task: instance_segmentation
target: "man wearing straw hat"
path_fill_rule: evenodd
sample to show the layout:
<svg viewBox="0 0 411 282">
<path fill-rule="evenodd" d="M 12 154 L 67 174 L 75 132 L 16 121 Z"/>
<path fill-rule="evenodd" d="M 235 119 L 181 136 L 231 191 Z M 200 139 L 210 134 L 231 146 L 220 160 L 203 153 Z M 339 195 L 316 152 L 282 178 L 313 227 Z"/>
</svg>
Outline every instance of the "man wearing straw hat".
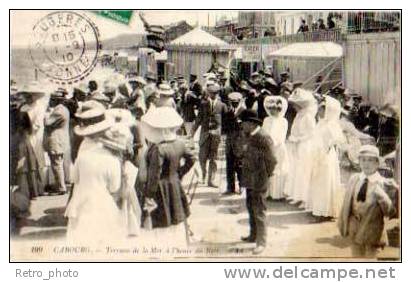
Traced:
<svg viewBox="0 0 411 282">
<path fill-rule="evenodd" d="M 227 111 L 227 106 L 217 98 L 220 88 L 217 84 L 211 84 L 207 89 L 209 96 L 208 100 L 203 100 L 200 107 L 198 115 L 191 133 L 192 137 L 194 137 L 195 132 L 201 124 L 201 128 L 199 144 L 200 148 L 199 153 L 199 160 L 202 172 L 202 178 L 204 184 L 207 172 L 206 165 L 209 160 L 208 173 L 208 186 L 216 188 L 218 187 L 215 181 L 215 175 L 217 171 L 217 165 L 216 160 L 222 132 L 222 117 Z"/>
</svg>

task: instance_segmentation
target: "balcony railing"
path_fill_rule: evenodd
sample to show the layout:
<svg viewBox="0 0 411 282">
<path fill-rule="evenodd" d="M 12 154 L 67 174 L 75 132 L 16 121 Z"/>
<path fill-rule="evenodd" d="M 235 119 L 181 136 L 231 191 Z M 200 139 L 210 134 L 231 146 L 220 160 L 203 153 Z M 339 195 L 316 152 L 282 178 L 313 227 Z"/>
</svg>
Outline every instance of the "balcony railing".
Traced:
<svg viewBox="0 0 411 282">
<path fill-rule="evenodd" d="M 239 41 L 238 40 L 238 44 L 275 44 L 286 43 L 309 42 L 314 42 L 325 41 L 338 42 L 343 40 L 343 35 L 339 29 L 335 29 L 333 30 L 328 30 L 314 31 L 294 34 L 278 36 L 267 37 L 246 39 Z"/>
</svg>

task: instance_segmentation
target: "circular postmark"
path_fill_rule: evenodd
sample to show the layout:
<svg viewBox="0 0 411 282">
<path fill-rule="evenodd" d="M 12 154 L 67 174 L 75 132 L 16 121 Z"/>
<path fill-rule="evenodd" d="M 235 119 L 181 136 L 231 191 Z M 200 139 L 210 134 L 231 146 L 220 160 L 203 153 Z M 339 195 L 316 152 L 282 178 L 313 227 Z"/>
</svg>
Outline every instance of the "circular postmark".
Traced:
<svg viewBox="0 0 411 282">
<path fill-rule="evenodd" d="M 73 11 L 58 11 L 49 14 L 38 21 L 33 28 L 30 44 L 30 54 L 33 62 L 36 68 L 47 76 L 52 81 L 59 84 L 70 84 L 75 83 L 85 78 L 93 69 L 96 65 L 101 47 L 99 40 L 99 33 L 97 28 L 93 22 L 84 15 Z"/>
</svg>

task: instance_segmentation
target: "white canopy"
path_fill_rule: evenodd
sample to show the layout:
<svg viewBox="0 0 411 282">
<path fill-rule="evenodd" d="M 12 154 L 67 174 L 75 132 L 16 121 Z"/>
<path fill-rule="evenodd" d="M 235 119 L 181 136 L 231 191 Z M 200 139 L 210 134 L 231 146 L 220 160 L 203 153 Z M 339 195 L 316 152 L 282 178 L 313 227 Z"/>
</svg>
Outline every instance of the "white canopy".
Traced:
<svg viewBox="0 0 411 282">
<path fill-rule="evenodd" d="M 228 46 L 230 45 L 226 42 L 201 29 L 202 28 L 198 27 L 183 35 L 170 42 L 170 45 L 182 45 L 199 46 L 203 46 L 212 45 L 222 47 Z"/>
<path fill-rule="evenodd" d="M 275 56 L 288 57 L 322 57 L 337 58 L 343 56 L 343 49 L 341 45 L 331 42 L 314 42 L 310 43 L 297 43 L 291 44 L 273 52 L 268 55 L 271 57 Z"/>
</svg>

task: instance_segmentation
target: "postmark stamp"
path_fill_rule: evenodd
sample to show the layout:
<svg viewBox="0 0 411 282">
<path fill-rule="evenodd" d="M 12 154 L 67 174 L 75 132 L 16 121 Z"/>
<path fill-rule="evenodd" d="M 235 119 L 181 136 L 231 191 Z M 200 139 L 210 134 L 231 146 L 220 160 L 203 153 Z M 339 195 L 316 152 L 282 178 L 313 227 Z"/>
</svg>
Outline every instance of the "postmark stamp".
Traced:
<svg viewBox="0 0 411 282">
<path fill-rule="evenodd" d="M 32 32 L 30 43 L 30 55 L 35 67 L 55 83 L 64 85 L 76 83 L 88 76 L 97 64 L 99 53 L 101 46 L 99 39 L 99 32 L 97 26 L 85 15 L 75 11 L 58 11 L 53 12 L 42 18 L 34 25 Z"/>
</svg>

